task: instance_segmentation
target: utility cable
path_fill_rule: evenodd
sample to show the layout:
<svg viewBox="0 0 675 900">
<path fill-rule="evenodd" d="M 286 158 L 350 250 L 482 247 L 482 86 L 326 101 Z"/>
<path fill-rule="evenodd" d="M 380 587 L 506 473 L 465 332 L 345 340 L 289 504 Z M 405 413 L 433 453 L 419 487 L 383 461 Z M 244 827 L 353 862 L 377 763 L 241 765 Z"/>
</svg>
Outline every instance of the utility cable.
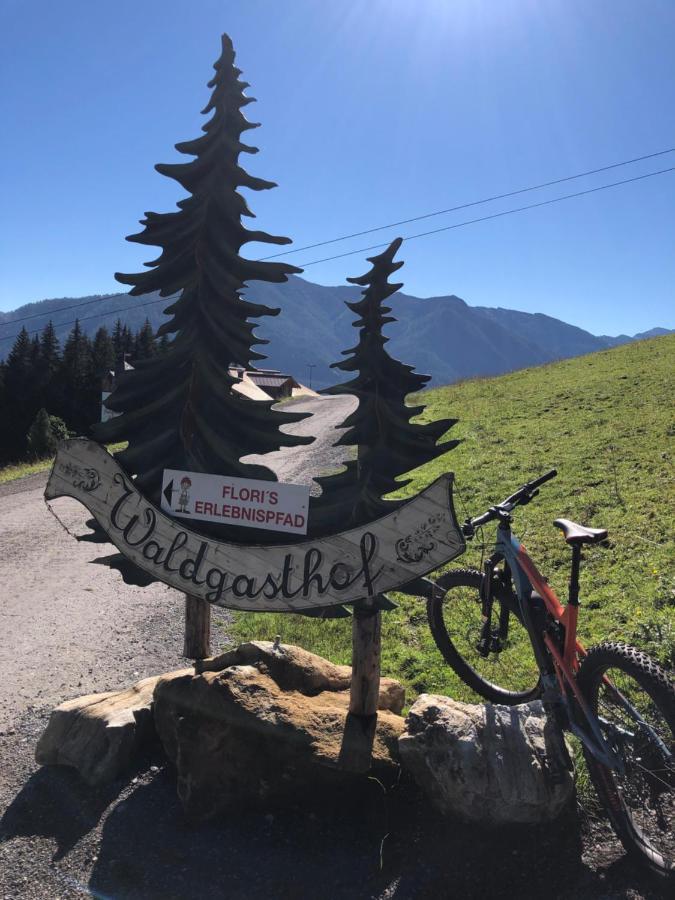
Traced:
<svg viewBox="0 0 675 900">
<path fill-rule="evenodd" d="M 438 211 L 424 214 L 350 234 L 284 251 L 264 258 L 259 261 L 265 261 L 319 247 L 384 230 L 461 210 L 530 192 L 610 170 L 674 152 L 675 148 L 671 148 L 661 151 L 590 170 L 573 175 L 481 199 Z"/>
<path fill-rule="evenodd" d="M 404 237 L 403 241 L 409 241 L 418 238 L 432 235 L 470 225 L 552 204 L 634 182 L 675 171 L 675 166 L 665 169 L 585 190 L 569 194 L 543 201 L 461 222 L 424 232 Z M 300 268 L 305 269 L 310 266 L 364 252 L 389 246 L 389 242 L 384 242 L 324 258 L 310 261 L 299 264 Z"/>
<path fill-rule="evenodd" d="M 405 237 L 403 241 L 408 241 L 437 234 L 443 232 L 490 220 L 553 204 L 608 189 L 636 182 L 675 171 L 675 166 L 573 193 L 484 216 Z M 331 256 L 302 263 L 299 267 L 305 269 L 310 266 L 382 248 L 388 246 L 388 242 L 375 244 Z M 58 323 L 58 327 L 92 319 L 98 319 L 106 315 L 117 315 L 123 312 L 148 306 L 160 302 L 167 302 L 169 298 L 162 297 L 143 303 L 135 304 L 109 313 L 97 314 L 62 323 Z M 20 332 L 0 338 L 0 342 L 15 339 Z M 27 333 L 38 334 L 41 329 Z M 51 314 L 44 312 L 42 316 Z M 10 321 L 23 321 L 19 319 Z"/>
<path fill-rule="evenodd" d="M 291 249 L 269 256 L 261 258 L 255 261 L 267 261 L 291 254 L 339 242 L 401 225 L 410 223 L 503 199 L 563 183 L 616 168 L 621 167 L 675 152 L 675 148 L 669 148 L 664 150 L 634 158 L 558 179 L 477 200 L 446 209 L 428 213 L 373 228 Z M 0 322 L 3 325 L 26 321 L 82 307 L 98 301 L 103 297 L 116 295 L 101 295 L 82 302 L 53 310 L 48 313 L 38 313 Z"/>
</svg>

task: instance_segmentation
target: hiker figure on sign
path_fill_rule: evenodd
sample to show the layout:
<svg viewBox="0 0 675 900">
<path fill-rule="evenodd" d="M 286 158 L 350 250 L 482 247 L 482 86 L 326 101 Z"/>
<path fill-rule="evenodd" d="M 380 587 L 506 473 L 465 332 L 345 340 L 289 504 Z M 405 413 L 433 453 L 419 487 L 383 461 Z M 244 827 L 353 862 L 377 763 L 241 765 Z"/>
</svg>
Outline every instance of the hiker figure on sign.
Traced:
<svg viewBox="0 0 675 900">
<path fill-rule="evenodd" d="M 180 484 L 181 488 L 179 498 L 178 511 L 182 513 L 189 513 L 189 510 L 186 508 L 190 500 L 190 495 L 191 479 L 188 477 L 182 477 Z"/>
</svg>

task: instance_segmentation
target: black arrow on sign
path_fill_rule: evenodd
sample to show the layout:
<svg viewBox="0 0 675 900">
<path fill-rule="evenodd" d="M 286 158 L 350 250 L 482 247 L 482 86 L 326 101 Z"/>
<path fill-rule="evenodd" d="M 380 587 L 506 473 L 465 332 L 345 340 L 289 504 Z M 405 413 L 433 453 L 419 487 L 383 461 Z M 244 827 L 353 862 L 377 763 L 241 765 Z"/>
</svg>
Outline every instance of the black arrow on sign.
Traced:
<svg viewBox="0 0 675 900">
<path fill-rule="evenodd" d="M 167 485 L 163 492 L 169 506 L 171 506 L 171 501 L 173 490 L 173 479 Z"/>
</svg>

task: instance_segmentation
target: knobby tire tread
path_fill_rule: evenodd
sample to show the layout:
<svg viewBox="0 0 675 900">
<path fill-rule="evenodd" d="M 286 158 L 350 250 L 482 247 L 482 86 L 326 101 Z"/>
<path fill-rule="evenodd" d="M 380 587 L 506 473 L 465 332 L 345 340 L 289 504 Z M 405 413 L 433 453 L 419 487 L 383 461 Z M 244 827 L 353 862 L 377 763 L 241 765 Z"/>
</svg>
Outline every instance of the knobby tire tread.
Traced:
<svg viewBox="0 0 675 900">
<path fill-rule="evenodd" d="M 671 730 L 675 735 L 675 684 L 671 676 L 659 666 L 643 651 L 621 642 L 604 642 L 589 650 L 581 664 L 578 675 L 578 684 L 585 698 L 597 714 L 597 689 L 603 674 L 609 669 L 619 669 L 635 679 L 659 709 Z M 627 852 L 637 859 L 662 880 L 675 883 L 675 862 L 672 858 L 663 863 L 650 856 L 636 835 L 631 817 L 621 799 L 621 790 L 611 769 L 599 763 L 584 746 L 583 751 L 591 780 L 615 831 Z"/>
</svg>

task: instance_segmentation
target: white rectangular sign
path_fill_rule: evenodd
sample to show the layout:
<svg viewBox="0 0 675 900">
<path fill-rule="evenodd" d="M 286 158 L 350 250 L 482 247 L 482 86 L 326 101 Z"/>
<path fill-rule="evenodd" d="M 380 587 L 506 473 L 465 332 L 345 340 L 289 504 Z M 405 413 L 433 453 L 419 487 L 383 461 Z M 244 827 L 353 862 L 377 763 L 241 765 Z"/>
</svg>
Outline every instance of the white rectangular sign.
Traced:
<svg viewBox="0 0 675 900">
<path fill-rule="evenodd" d="M 225 524 L 302 534 L 307 532 L 310 485 L 294 485 L 275 482 L 165 469 L 163 477 L 161 500 L 161 509 L 174 515 L 188 519 L 218 522 Z"/>
</svg>

